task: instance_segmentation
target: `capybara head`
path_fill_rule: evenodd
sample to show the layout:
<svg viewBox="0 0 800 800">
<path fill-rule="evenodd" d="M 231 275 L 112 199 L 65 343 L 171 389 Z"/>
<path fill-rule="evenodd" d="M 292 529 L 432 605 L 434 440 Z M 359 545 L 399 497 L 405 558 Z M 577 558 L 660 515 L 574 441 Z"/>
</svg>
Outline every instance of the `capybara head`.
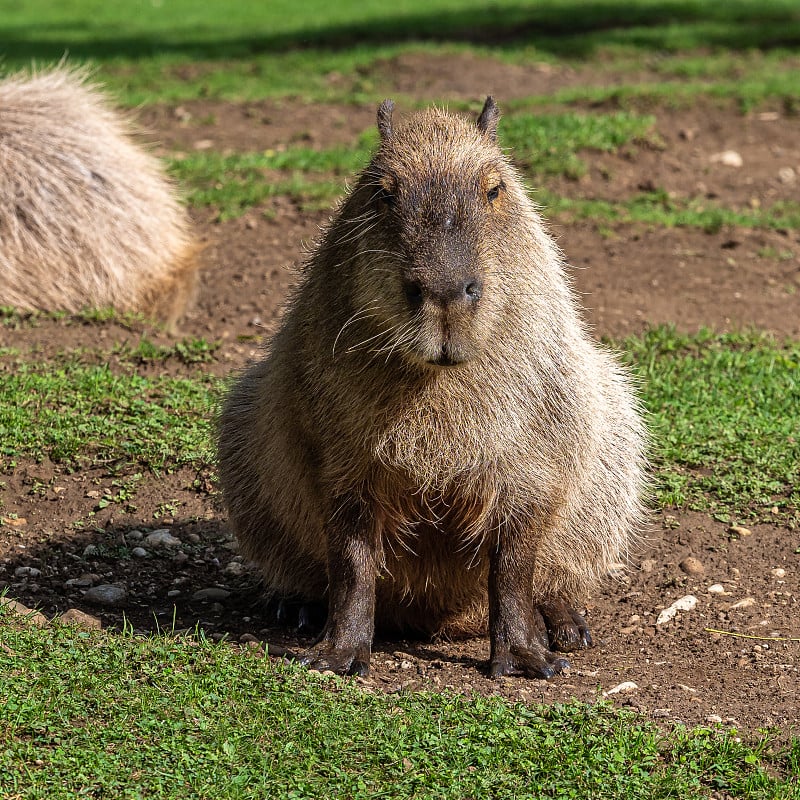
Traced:
<svg viewBox="0 0 800 800">
<path fill-rule="evenodd" d="M 393 101 L 386 100 L 377 111 L 381 145 L 343 208 L 342 240 L 351 237 L 357 249 L 353 257 L 355 314 L 370 325 L 357 327 L 368 334 L 349 349 L 363 348 L 375 352 L 396 353 L 414 363 L 431 369 L 456 367 L 477 357 L 491 346 L 493 332 L 514 286 L 502 272 L 503 255 L 514 243 L 508 241 L 524 192 L 514 171 L 495 141 L 499 112 L 494 100 L 488 97 L 477 123 L 436 110 L 422 111 L 396 127 L 392 120 Z"/>
</svg>

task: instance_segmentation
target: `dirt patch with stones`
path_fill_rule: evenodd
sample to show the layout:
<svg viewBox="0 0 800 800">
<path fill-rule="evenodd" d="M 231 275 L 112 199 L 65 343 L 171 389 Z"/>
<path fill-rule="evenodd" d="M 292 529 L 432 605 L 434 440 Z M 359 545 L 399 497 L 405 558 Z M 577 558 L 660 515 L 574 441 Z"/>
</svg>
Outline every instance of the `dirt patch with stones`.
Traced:
<svg viewBox="0 0 800 800">
<path fill-rule="evenodd" d="M 674 512 L 655 515 L 649 540 L 630 567 L 587 601 L 587 612 L 596 646 L 572 656 L 572 670 L 550 681 L 486 678 L 487 641 L 377 641 L 368 686 L 387 691 L 450 688 L 542 702 L 605 698 L 663 722 L 721 723 L 751 730 L 765 726 L 800 731 L 799 655 L 800 533 L 772 524 L 738 531 L 699 513 Z M 82 623 L 120 627 L 126 618 L 140 631 L 204 628 L 208 635 L 252 647 L 297 650 L 309 640 L 275 626 L 260 598 L 257 576 L 238 554 L 213 485 L 192 470 L 144 478 L 138 485 L 134 507 L 99 501 L 111 492 L 113 476 L 100 466 L 69 472 L 60 464 L 18 461 L 0 481 L 0 582 L 9 597 L 50 617 L 71 609 L 90 615 Z M 673 323 L 683 330 L 760 328 L 781 337 L 800 338 L 800 237 L 796 230 L 653 228 L 643 225 L 598 226 L 586 221 L 552 224 L 596 336 L 624 336 L 658 323 Z M 616 199 L 660 187 L 677 198 L 704 197 L 727 208 L 753 208 L 795 198 L 800 174 L 800 120 L 773 108 L 744 117 L 718 103 L 689 108 L 652 110 L 663 148 L 633 146 L 616 155 L 584 153 L 590 169 L 581 181 L 552 180 L 546 187 L 569 197 Z M 216 361 L 202 368 L 224 376 L 256 356 L 262 338 L 274 330 L 297 266 L 328 214 L 305 212 L 283 199 L 222 224 L 211 211 L 193 212 L 204 247 L 200 297 L 180 333 L 222 341 Z M 142 123 L 163 148 L 245 151 L 302 142 L 321 147 L 350 142 L 374 120 L 372 107 L 305 106 L 294 101 L 235 104 L 205 101 L 143 110 Z M 388 65 L 376 100 L 394 91 L 417 96 L 473 97 L 474 86 L 509 98 L 576 85 L 581 75 L 540 65 L 522 69 L 464 56 L 440 63 L 418 55 Z M 71 348 L 98 349 L 148 336 L 158 342 L 172 341 L 166 334 L 143 327 L 39 320 L 36 324 L 0 330 L 0 345 L 46 356 Z M 741 166 L 728 166 L 714 156 L 729 149 L 741 155 Z M 157 368 L 169 374 L 187 374 L 186 365 L 169 362 Z M 659 615 L 677 601 L 687 607 L 659 624 Z"/>
</svg>

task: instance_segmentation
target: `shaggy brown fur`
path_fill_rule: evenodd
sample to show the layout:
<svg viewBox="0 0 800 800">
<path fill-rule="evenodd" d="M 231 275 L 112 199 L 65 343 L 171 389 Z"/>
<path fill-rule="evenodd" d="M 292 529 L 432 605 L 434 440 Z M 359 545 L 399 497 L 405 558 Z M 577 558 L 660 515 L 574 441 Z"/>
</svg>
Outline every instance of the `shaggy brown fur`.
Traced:
<svg viewBox="0 0 800 800">
<path fill-rule="evenodd" d="M 438 110 L 424 111 L 393 128 L 389 100 L 379 109 L 380 148 L 332 220 L 312 257 L 267 356 L 240 377 L 223 406 L 219 432 L 220 477 L 232 524 L 246 554 L 259 564 L 272 593 L 329 602 L 328 621 L 320 642 L 305 659 L 312 667 L 363 673 L 367 667 L 374 624 L 424 633 L 485 628 L 488 608 L 492 674 L 552 675 L 568 663 L 550 649 L 575 649 L 591 642 L 584 620 L 570 608 L 624 557 L 643 515 L 639 497 L 644 481 L 644 432 L 626 372 L 609 352 L 593 343 L 585 331 L 557 249 L 515 171 L 494 140 L 499 113 L 490 97 L 477 124 Z"/>
<path fill-rule="evenodd" d="M 89 307 L 113 307 L 122 311 L 138 311 L 173 324 L 183 312 L 193 292 L 196 268 L 194 245 L 187 217 L 158 160 L 133 142 L 131 123 L 113 110 L 97 88 L 87 84 L 84 72 L 62 67 L 38 74 L 9 76 L 0 82 L 0 303 L 26 310 L 63 310 L 74 312 Z"/>
</svg>

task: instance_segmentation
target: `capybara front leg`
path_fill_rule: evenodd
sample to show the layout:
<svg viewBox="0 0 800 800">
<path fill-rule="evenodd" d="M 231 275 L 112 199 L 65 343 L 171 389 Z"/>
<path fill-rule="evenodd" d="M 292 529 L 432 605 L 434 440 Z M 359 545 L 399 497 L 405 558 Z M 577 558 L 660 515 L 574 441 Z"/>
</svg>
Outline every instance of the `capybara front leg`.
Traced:
<svg viewBox="0 0 800 800">
<path fill-rule="evenodd" d="M 320 639 L 301 659 L 301 663 L 316 671 L 330 670 L 336 673 L 365 676 L 368 672 L 374 629 L 375 603 L 375 586 L 378 558 L 378 543 L 370 517 L 358 501 L 339 501 L 337 512 L 327 526 L 328 572 L 329 583 L 328 618 Z"/>
<path fill-rule="evenodd" d="M 521 675 L 538 678 L 550 678 L 570 666 L 567 659 L 550 651 L 542 642 L 542 620 L 533 601 L 532 577 L 535 564 L 535 545 L 530 542 L 531 537 L 507 530 L 502 532 L 497 547 L 491 552 L 489 583 L 489 620 L 491 645 L 490 674 L 494 678 L 506 675 Z"/>
</svg>

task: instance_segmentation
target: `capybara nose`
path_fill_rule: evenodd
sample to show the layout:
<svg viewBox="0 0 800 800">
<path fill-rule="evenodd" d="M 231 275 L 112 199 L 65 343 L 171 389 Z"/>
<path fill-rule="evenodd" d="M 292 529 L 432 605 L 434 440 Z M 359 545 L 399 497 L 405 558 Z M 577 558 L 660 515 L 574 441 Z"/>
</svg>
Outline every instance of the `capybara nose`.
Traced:
<svg viewBox="0 0 800 800">
<path fill-rule="evenodd" d="M 403 288 L 406 299 L 412 309 L 416 309 L 422 306 L 425 301 L 429 300 L 443 307 L 455 305 L 463 305 L 468 306 L 477 302 L 483 294 L 483 282 L 477 276 L 453 281 L 440 281 L 433 285 L 425 286 L 419 281 L 409 281 L 405 283 Z"/>
</svg>

